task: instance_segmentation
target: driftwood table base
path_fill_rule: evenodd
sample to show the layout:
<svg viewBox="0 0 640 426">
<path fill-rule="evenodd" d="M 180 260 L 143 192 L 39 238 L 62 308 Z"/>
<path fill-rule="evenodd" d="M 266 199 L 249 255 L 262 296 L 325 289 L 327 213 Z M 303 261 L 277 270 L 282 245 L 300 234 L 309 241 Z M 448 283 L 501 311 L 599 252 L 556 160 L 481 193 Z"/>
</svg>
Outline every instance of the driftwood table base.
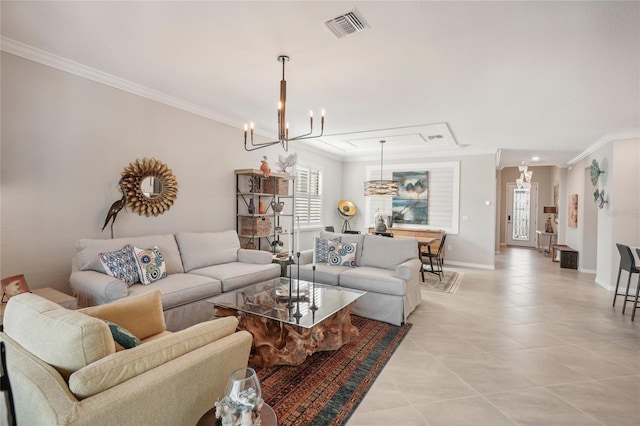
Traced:
<svg viewBox="0 0 640 426">
<path fill-rule="evenodd" d="M 276 365 L 300 365 L 309 355 L 320 351 L 335 350 L 350 342 L 359 332 L 356 326 L 352 325 L 350 316 L 351 304 L 311 328 L 306 328 L 255 315 L 239 312 L 235 310 L 218 306 L 216 316 L 236 316 L 240 319 L 238 329 L 249 331 L 253 336 L 253 344 L 250 359 L 251 364 L 263 367 L 268 367 Z"/>
</svg>

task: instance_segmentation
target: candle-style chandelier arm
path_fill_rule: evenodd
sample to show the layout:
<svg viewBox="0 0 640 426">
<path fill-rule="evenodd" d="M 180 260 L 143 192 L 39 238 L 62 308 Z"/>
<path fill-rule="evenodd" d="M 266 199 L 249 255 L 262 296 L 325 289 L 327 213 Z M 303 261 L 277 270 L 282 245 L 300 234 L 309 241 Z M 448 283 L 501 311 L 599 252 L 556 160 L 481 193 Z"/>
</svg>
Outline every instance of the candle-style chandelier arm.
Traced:
<svg viewBox="0 0 640 426">
<path fill-rule="evenodd" d="M 313 135 L 313 111 L 311 111 L 309 120 L 310 128 L 309 132 L 295 137 L 290 138 L 288 132 L 289 125 L 286 121 L 286 91 L 285 68 L 285 63 L 291 59 L 287 56 L 282 55 L 278 57 L 278 61 L 282 63 L 282 79 L 280 83 L 280 100 L 278 106 L 277 116 L 278 128 L 278 140 L 261 143 L 254 143 L 254 130 L 253 123 L 251 124 L 250 139 L 250 145 L 247 144 L 248 130 L 245 123 L 244 136 L 244 145 L 246 151 L 252 151 L 277 144 L 281 144 L 286 153 L 288 151 L 288 145 L 289 141 L 293 141 L 316 138 L 323 136 L 324 132 L 324 111 L 322 109 L 320 134 Z"/>
</svg>

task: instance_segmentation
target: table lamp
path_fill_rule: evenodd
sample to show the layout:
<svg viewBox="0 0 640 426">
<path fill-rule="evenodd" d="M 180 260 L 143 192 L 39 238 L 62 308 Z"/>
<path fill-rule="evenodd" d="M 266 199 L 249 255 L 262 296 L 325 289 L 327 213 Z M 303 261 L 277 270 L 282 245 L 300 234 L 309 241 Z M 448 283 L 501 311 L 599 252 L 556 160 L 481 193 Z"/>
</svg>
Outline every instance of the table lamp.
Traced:
<svg viewBox="0 0 640 426">
<path fill-rule="evenodd" d="M 554 206 L 547 206 L 543 207 L 543 209 L 544 214 L 549 214 L 548 218 L 545 224 L 545 232 L 548 233 L 553 233 L 554 231 L 552 222 L 551 217 L 552 214 L 556 214 L 558 209 Z"/>
</svg>

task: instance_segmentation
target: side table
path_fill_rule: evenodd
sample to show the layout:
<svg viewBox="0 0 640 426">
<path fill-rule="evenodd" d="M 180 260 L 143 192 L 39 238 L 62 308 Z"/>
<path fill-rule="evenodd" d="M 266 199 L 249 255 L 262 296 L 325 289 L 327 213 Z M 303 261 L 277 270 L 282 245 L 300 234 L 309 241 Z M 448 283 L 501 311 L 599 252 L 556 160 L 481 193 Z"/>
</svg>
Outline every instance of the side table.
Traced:
<svg viewBox="0 0 640 426">
<path fill-rule="evenodd" d="M 275 255 L 273 257 L 272 263 L 276 263 L 280 265 L 281 269 L 281 277 L 286 277 L 287 275 L 287 268 L 289 264 L 293 264 L 294 262 L 289 259 L 288 257 L 284 258 L 279 257 Z"/>
<path fill-rule="evenodd" d="M 52 288 L 41 288 L 31 290 L 32 293 L 42 297 L 60 305 L 67 309 L 71 309 L 75 310 L 77 307 L 77 302 L 76 298 L 67 294 L 61 292 Z M 4 303 L 0 303 L 0 325 L 2 325 L 4 312 L 6 306 L 6 302 Z"/>
<path fill-rule="evenodd" d="M 277 417 L 272 407 L 265 403 L 260 411 L 260 418 L 262 426 L 278 426 Z M 214 406 L 201 417 L 198 422 L 196 426 L 216 426 L 221 425 L 220 420 L 215 418 L 216 407 Z"/>
</svg>

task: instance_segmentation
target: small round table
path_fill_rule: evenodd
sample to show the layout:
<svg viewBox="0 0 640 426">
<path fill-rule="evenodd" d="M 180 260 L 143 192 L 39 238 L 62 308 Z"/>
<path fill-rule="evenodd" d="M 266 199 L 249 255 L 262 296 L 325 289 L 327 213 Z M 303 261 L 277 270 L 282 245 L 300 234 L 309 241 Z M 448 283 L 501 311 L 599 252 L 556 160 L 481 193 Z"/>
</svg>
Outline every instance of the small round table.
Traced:
<svg viewBox="0 0 640 426">
<path fill-rule="evenodd" d="M 273 409 L 268 404 L 263 404 L 263 405 L 260 411 L 260 417 L 262 426 L 278 426 L 277 417 Z M 201 417 L 198 422 L 196 426 L 217 426 L 221 425 L 221 421 L 215 417 L 216 407 L 214 406 Z"/>
</svg>

